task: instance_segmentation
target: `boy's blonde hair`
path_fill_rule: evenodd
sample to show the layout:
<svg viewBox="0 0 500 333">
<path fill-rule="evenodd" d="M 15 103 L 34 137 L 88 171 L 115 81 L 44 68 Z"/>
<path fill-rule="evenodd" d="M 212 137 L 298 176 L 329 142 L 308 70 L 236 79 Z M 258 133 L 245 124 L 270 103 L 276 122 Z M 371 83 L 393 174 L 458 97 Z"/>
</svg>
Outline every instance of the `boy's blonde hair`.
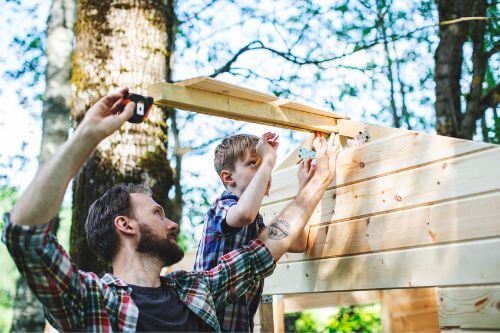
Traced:
<svg viewBox="0 0 500 333">
<path fill-rule="evenodd" d="M 233 171 L 235 167 L 237 160 L 243 160 L 246 156 L 247 152 L 254 153 L 257 144 L 259 140 L 258 136 L 247 134 L 238 134 L 224 138 L 220 144 L 215 148 L 214 165 L 218 175 L 220 176 L 222 170 L 228 170 Z"/>
</svg>

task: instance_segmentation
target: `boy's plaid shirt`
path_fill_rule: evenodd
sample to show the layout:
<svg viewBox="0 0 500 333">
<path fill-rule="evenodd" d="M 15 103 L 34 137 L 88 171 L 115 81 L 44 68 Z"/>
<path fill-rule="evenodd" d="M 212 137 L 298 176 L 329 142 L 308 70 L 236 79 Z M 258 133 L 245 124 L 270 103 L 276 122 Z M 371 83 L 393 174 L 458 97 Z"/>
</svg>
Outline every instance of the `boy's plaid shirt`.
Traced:
<svg viewBox="0 0 500 333">
<path fill-rule="evenodd" d="M 223 224 L 229 209 L 238 202 L 239 198 L 229 191 L 224 191 L 220 197 L 216 200 L 210 208 L 205 216 L 203 235 L 198 247 L 196 256 L 194 270 L 201 271 L 210 269 L 217 266 L 219 257 L 244 245 L 248 245 L 251 241 L 256 239 L 265 227 L 262 216 L 259 213 L 253 223 L 238 229 L 233 228 L 232 232 L 225 231 Z M 256 284 L 243 296 L 235 299 L 233 303 L 229 304 L 224 308 L 217 308 L 217 316 L 223 330 L 234 332 L 249 332 L 253 331 L 253 319 L 260 301 L 263 287 L 263 281 L 260 277 L 255 277 Z"/>
<path fill-rule="evenodd" d="M 100 279 L 96 274 L 77 270 L 64 250 L 50 232 L 50 224 L 34 226 L 23 226 L 11 224 L 9 214 L 4 214 L 4 220 L 6 224 L 3 229 L 2 238 L 22 275 L 44 306 L 46 317 L 57 330 L 64 331 L 109 332 L 114 331 L 135 332 L 138 315 L 138 309 L 130 296 L 131 288 L 124 282 L 110 274 L 106 274 Z M 257 240 L 219 259 L 220 264 L 213 269 L 201 272 L 191 272 L 179 271 L 163 276 L 161 282 L 175 289 L 181 301 L 204 321 L 209 329 L 221 331 L 216 315 L 215 309 L 244 294 L 254 283 L 255 277 L 262 279 L 271 274 L 275 266 L 272 256 L 263 243 Z"/>
</svg>

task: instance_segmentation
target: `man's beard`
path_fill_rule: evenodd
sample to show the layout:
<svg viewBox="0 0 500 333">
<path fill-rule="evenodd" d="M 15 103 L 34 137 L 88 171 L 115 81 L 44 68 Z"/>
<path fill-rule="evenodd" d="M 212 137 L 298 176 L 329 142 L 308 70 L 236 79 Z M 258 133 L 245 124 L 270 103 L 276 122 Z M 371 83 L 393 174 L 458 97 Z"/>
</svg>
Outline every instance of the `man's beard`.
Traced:
<svg viewBox="0 0 500 333">
<path fill-rule="evenodd" d="M 137 251 L 140 253 L 148 254 L 159 259 L 163 261 L 165 266 L 169 266 L 174 264 L 178 262 L 183 258 L 184 254 L 183 250 L 174 242 L 168 237 L 164 238 L 154 235 L 150 227 L 140 223 L 139 228 L 141 235 L 138 246 L 137 247 Z"/>
</svg>

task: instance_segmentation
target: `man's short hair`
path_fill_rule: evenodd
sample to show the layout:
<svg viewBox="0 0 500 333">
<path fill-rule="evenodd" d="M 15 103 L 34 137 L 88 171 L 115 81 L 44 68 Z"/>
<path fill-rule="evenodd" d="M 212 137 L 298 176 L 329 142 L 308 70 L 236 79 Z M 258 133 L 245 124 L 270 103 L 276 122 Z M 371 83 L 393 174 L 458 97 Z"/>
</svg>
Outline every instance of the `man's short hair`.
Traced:
<svg viewBox="0 0 500 333">
<path fill-rule="evenodd" d="M 238 134 L 224 138 L 220 144 L 215 148 L 214 164 L 216 171 L 219 176 L 222 170 L 228 170 L 233 171 L 238 160 L 243 160 L 246 156 L 247 152 L 255 152 L 255 148 L 259 140 L 258 136 L 247 134 Z"/>
<path fill-rule="evenodd" d="M 148 186 L 140 184 L 120 184 L 114 186 L 108 190 L 100 197 L 91 204 L 85 224 L 87 239 L 90 248 L 99 258 L 108 264 L 111 264 L 114 257 L 117 253 L 119 244 L 119 239 L 118 234 L 115 228 L 114 221 L 117 216 L 124 216 L 133 217 L 134 212 L 131 205 L 130 196 L 131 193 L 141 193 L 150 196 L 153 194 Z"/>
</svg>

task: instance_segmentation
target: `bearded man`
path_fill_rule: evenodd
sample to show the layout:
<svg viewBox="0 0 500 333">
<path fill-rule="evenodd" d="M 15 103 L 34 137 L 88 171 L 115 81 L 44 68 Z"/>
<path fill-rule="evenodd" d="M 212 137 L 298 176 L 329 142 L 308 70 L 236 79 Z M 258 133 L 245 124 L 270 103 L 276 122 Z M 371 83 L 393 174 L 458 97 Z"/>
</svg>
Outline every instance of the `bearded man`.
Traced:
<svg viewBox="0 0 500 333">
<path fill-rule="evenodd" d="M 316 151 L 316 172 L 298 195 L 270 224 L 257 240 L 221 257 L 217 266 L 209 271 L 193 272 L 178 271 L 161 277 L 160 270 L 181 260 L 183 253 L 176 243 L 178 228 L 177 223 L 168 219 L 162 207 L 154 201 L 148 188 L 141 185 L 125 184 L 114 186 L 93 203 L 89 210 L 85 228 L 89 244 L 98 256 L 112 266 L 112 271 L 99 278 L 95 273 L 78 270 L 50 231 L 50 222 L 57 213 L 68 185 L 87 158 L 102 140 L 122 126 L 133 114 L 134 103 L 130 103 L 123 109 L 123 101 L 128 92 L 124 89 L 118 93 L 106 96 L 90 108 L 74 134 L 53 158 L 44 165 L 10 212 L 4 215 L 5 224 L 2 238 L 21 273 L 44 306 L 46 318 L 57 330 L 102 332 L 119 331 L 221 331 L 215 310 L 244 294 L 255 282 L 271 274 L 277 261 L 302 231 L 315 208 L 334 176 L 337 147 L 331 151 L 324 138 L 317 138 L 314 143 Z"/>
</svg>

